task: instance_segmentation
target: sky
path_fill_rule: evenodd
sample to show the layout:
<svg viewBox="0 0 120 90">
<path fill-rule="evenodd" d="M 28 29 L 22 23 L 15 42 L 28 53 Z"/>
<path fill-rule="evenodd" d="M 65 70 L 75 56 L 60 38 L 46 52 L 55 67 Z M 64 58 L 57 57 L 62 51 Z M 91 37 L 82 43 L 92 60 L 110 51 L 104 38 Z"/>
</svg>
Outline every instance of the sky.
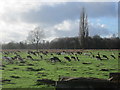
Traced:
<svg viewBox="0 0 120 90">
<path fill-rule="evenodd" d="M 118 0 L 109 0 L 97 0 L 99 2 L 96 2 L 96 0 L 48 0 L 0 0 L 0 43 L 7 43 L 12 41 L 16 42 L 25 41 L 28 35 L 28 33 L 36 27 L 39 26 L 43 31 L 44 29 L 45 36 L 44 40 L 52 41 L 54 38 L 65 37 L 73 37 L 78 36 L 79 29 L 80 13 L 83 7 L 85 8 L 88 17 L 89 29 L 89 34 L 90 36 L 99 35 L 103 37 L 110 37 L 114 34 L 118 35 Z"/>
</svg>

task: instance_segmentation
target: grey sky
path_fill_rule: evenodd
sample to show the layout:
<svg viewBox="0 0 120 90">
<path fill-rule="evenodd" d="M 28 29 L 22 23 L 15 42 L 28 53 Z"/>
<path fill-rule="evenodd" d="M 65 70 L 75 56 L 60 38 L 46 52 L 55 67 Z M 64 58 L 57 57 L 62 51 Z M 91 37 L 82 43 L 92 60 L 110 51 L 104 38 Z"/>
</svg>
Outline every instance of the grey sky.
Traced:
<svg viewBox="0 0 120 90">
<path fill-rule="evenodd" d="M 79 20 L 81 9 L 84 7 L 88 16 L 90 33 L 92 36 L 98 33 L 99 34 L 102 36 L 109 36 L 112 34 L 117 32 L 117 12 L 118 14 L 117 7 L 118 3 L 116 2 L 39 2 L 39 0 L 37 0 L 29 2 L 30 1 L 25 2 L 21 1 L 12 0 L 7 2 L 9 2 L 8 4 L 7 4 L 3 2 L 4 8 L 0 12 L 1 13 L 0 18 L 1 19 L 0 24 L 1 24 L 0 29 L 2 33 L 2 38 L 5 38 L 0 42 L 19 41 L 25 40 L 29 31 L 34 29 L 37 26 L 39 26 L 45 31 L 46 35 L 46 40 L 50 40 L 56 37 L 63 37 L 78 36 L 79 28 Z M 109 24 L 109 22 L 113 22 L 115 24 Z M 12 1 L 14 1 L 15 2 L 10 2 Z"/>
</svg>

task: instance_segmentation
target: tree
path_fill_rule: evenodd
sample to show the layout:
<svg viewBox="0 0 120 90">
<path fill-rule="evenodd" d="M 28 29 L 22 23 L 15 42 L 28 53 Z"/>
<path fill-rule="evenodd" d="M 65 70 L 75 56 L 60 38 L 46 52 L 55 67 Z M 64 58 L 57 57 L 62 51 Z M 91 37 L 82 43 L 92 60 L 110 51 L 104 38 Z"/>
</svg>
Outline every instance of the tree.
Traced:
<svg viewBox="0 0 120 90">
<path fill-rule="evenodd" d="M 44 32 L 40 27 L 36 27 L 35 29 L 29 32 L 27 39 L 31 44 L 35 45 L 37 51 L 39 48 L 39 44 L 41 41 L 45 36 Z"/>
<path fill-rule="evenodd" d="M 25 49 L 26 47 L 26 45 L 23 41 L 18 43 L 19 49 Z"/>
<path fill-rule="evenodd" d="M 85 13 L 85 9 L 83 8 L 81 13 L 80 20 L 79 34 L 79 40 L 81 48 L 84 49 L 87 45 L 87 39 L 89 34 L 88 29 L 88 25 L 87 14 Z"/>
</svg>

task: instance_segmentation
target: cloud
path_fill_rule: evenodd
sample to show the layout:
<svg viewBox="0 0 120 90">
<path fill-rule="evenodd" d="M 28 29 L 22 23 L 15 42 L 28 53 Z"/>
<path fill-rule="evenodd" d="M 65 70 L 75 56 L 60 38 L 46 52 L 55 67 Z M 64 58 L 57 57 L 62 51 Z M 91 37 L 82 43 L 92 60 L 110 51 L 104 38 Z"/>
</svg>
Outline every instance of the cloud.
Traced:
<svg viewBox="0 0 120 90">
<path fill-rule="evenodd" d="M 2 33 L 1 32 L 2 36 L 1 38 L 3 39 L 0 39 L 0 42 L 4 42 L 2 43 L 7 42 L 14 41 L 18 42 L 26 39 L 26 37 L 29 31 L 33 29 L 35 26 L 36 25 L 31 24 L 27 24 L 22 22 L 16 23 L 12 24 L 14 23 L 10 23 L 0 22 L 0 31 L 1 29 L 0 33 L 1 31 Z"/>
<path fill-rule="evenodd" d="M 100 2 L 102 3 L 96 2 L 92 2 L 94 3 L 87 2 L 88 0 L 82 0 L 86 2 L 67 2 L 69 1 L 67 0 L 61 0 L 61 2 L 56 2 L 56 0 L 53 0 L 49 2 L 46 0 L 0 0 L 0 31 L 2 34 L 2 39 L 0 39 L 0 42 L 8 42 L 13 40 L 16 41 L 20 41 L 25 40 L 29 31 L 34 29 L 36 27 L 34 26 L 39 26 L 43 28 L 47 35 L 46 40 L 51 40 L 56 37 L 75 36 L 79 35 L 78 34 L 79 28 L 79 20 L 81 9 L 84 6 L 88 15 L 88 19 L 90 18 L 94 18 L 98 19 L 99 17 L 114 18 L 116 17 L 116 14 L 117 10 L 115 9 L 117 3 L 115 2 L 110 2 L 106 3 Z M 103 32 L 106 34 L 108 31 L 109 33 L 107 26 L 106 28 L 107 25 L 100 23 L 100 25 L 97 25 L 93 23 L 94 25 L 95 26 L 90 26 L 91 29 L 93 29 L 95 35 L 96 34 L 98 29 L 102 36 Z M 89 0 L 91 1 L 96 1 L 94 0 Z M 77 0 L 75 1 L 79 1 L 81 0 Z M 70 0 L 72 1 L 74 0 Z"/>
<path fill-rule="evenodd" d="M 54 29 L 58 30 L 62 31 L 60 30 L 65 31 L 71 30 L 70 29 L 70 22 L 66 20 L 64 21 L 60 24 L 55 25 L 54 28 Z"/>
<path fill-rule="evenodd" d="M 117 14 L 118 11 L 115 9 L 117 4 L 118 3 L 108 2 L 84 2 L 86 3 L 82 2 L 67 2 L 63 4 L 54 4 L 54 6 L 46 5 L 42 6 L 40 10 L 33 10 L 35 9 L 28 11 L 30 12 L 23 13 L 22 16 L 23 21 L 30 23 L 39 23 L 41 22 L 47 24 L 54 24 L 59 23 L 64 20 L 69 19 L 74 20 L 79 18 L 80 16 L 80 14 L 82 7 L 85 7 L 87 13 L 89 18 L 95 18 L 104 17 L 115 18 Z"/>
<path fill-rule="evenodd" d="M 45 31 L 46 36 L 45 40 L 49 40 L 50 41 L 55 38 L 64 37 L 71 37 L 78 36 L 78 34 L 79 28 L 78 30 L 79 26 L 79 20 L 73 20 L 75 21 L 69 20 L 65 20 L 60 23 L 56 24 L 52 26 L 47 26 L 49 27 L 44 28 L 44 33 Z"/>
<path fill-rule="evenodd" d="M 100 24 L 98 20 L 97 23 L 94 23 L 90 22 L 89 25 L 89 34 L 90 36 L 99 35 L 103 37 L 110 35 L 111 33 L 107 27 L 107 25 L 101 23 Z"/>
<path fill-rule="evenodd" d="M 43 2 L 43 0 L 0 0 L 1 1 L 0 6 L 0 12 L 4 12 L 3 13 L 8 11 L 17 12 L 28 12 L 30 10 L 34 9 L 35 10 L 39 10 L 41 6 L 46 5 L 54 6 L 53 5 L 57 3 L 53 2 L 48 2 L 50 3 L 46 2 Z"/>
<path fill-rule="evenodd" d="M 73 37 L 78 36 L 79 30 L 79 19 L 75 19 L 77 20 L 65 20 L 60 23 L 50 27 L 46 28 L 47 32 L 46 30 L 47 36 L 49 36 L 47 40 L 49 40 L 50 35 L 51 36 L 54 37 Z M 90 20 L 89 25 L 89 34 L 90 36 L 99 35 L 103 37 L 111 35 L 111 32 L 109 30 L 107 25 L 103 23 L 100 22 L 100 20 L 96 20 L 97 23 L 91 22 Z"/>
<path fill-rule="evenodd" d="M 61 24 L 54 25 L 57 26 L 61 25 L 63 26 L 57 28 L 60 28 L 60 30 L 58 30 L 55 28 L 53 28 L 53 29 L 55 33 L 53 33 L 57 36 L 62 37 L 69 37 L 78 36 L 79 30 L 79 19 L 75 19 L 77 20 L 72 21 L 74 20 L 66 20 L 60 23 Z M 100 22 L 100 20 L 96 20 L 97 23 L 91 22 L 90 21 L 88 27 L 89 25 L 89 34 L 90 36 L 99 35 L 103 37 L 105 36 L 109 36 L 111 33 L 109 30 L 107 25 L 103 23 Z M 65 24 L 63 25 L 62 24 L 65 22 L 69 23 L 68 26 L 64 27 Z M 69 27 L 69 30 L 66 29 L 66 27 L 70 26 Z"/>
<path fill-rule="evenodd" d="M 78 36 L 79 28 L 79 20 L 77 19 L 75 20 L 65 20 L 62 22 L 54 26 L 54 29 L 57 34 L 57 36 L 62 37 L 69 37 Z M 57 30 L 55 26 L 59 26 L 57 28 Z"/>
<path fill-rule="evenodd" d="M 117 12 L 116 8 L 117 2 L 116 3 L 110 2 L 77 2 L 67 2 L 69 0 L 61 0 L 66 2 L 55 2 L 57 0 L 53 0 L 50 2 L 45 1 L 45 2 L 42 0 L 42 2 L 39 1 L 41 0 L 19 0 L 21 1 L 15 0 L 3 0 L 5 1 L 1 1 L 0 8 L 1 18 L 5 21 L 17 21 L 22 20 L 23 22 L 30 23 L 50 23 L 59 23 L 64 20 L 67 19 L 72 19 L 70 20 L 78 19 L 80 16 L 80 14 L 82 7 L 85 7 L 89 18 L 93 17 L 91 18 L 98 17 L 107 17 L 112 16 L 112 17 L 116 16 Z M 86 1 L 88 0 L 83 0 Z M 80 0 L 76 0 L 78 1 Z"/>
</svg>

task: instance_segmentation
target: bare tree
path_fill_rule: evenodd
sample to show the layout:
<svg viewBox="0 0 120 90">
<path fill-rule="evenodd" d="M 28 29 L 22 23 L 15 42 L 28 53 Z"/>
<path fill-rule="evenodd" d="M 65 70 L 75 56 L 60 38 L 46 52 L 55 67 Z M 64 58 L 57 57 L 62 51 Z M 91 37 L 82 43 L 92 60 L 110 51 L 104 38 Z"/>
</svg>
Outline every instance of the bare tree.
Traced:
<svg viewBox="0 0 120 90">
<path fill-rule="evenodd" d="M 88 35 L 89 35 L 88 29 L 88 25 L 87 14 L 85 13 L 85 9 L 83 7 L 80 17 L 80 22 L 79 33 L 79 37 L 80 45 L 82 48 L 83 50 L 87 44 Z"/>
<path fill-rule="evenodd" d="M 45 39 L 45 35 L 44 32 L 40 27 L 36 27 L 35 29 L 29 32 L 27 39 L 29 42 L 35 45 L 37 51 L 39 48 L 39 44 L 41 41 L 41 39 L 42 41 L 44 37 Z"/>
</svg>

